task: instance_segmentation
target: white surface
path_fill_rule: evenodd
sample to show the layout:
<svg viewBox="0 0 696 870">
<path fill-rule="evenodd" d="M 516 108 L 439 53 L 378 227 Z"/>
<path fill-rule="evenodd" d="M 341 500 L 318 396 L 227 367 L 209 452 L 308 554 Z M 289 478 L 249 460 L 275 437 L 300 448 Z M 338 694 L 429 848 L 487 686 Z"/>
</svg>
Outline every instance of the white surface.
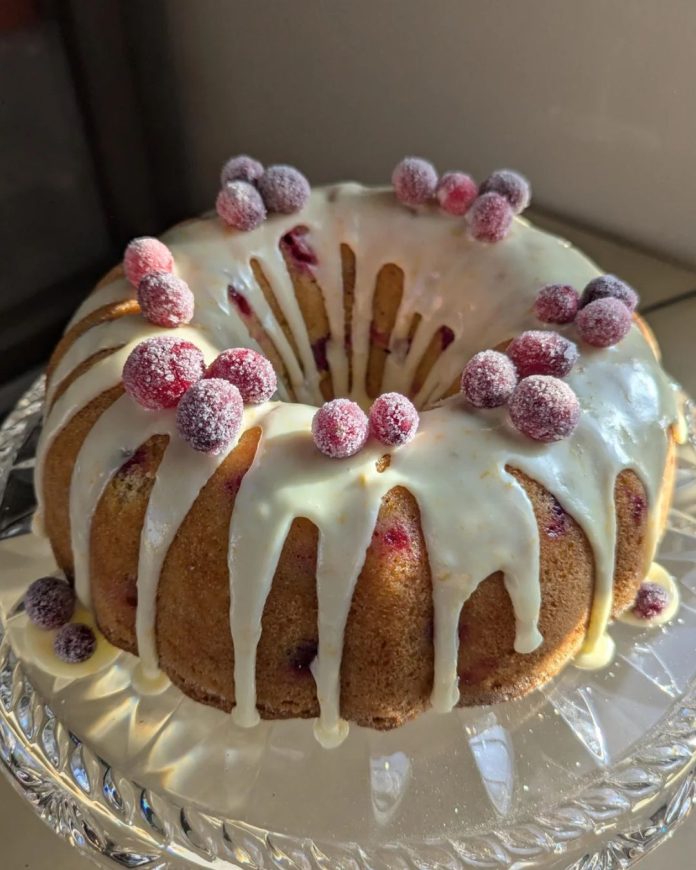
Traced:
<svg viewBox="0 0 696 870">
<path fill-rule="evenodd" d="M 31 809 L 15 796 L 9 784 L 0 777 L 0 842 L 4 843 L 0 861 L 1 870 L 84 870 L 94 865 L 62 842 L 37 819 Z M 657 301 L 663 302 L 696 286 L 696 274 L 667 265 L 583 231 L 579 232 L 556 224 L 553 228 L 577 241 L 604 266 L 634 281 L 643 294 L 643 303 L 646 307 Z M 693 366 L 693 333 L 696 322 L 696 297 L 661 308 L 648 318 L 662 346 L 666 366 L 692 394 L 696 393 L 696 371 Z M 692 816 L 672 840 L 641 864 L 642 870 L 660 870 L 664 867 L 684 868 L 692 865 L 692 858 L 696 843 L 696 816 Z"/>
</svg>

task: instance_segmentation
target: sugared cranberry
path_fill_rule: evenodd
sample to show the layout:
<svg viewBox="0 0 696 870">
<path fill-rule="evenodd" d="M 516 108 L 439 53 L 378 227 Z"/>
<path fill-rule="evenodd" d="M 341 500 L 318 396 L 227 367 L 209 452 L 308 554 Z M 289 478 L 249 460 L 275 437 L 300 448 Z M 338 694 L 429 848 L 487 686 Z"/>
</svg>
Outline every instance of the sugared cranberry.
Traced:
<svg viewBox="0 0 696 870">
<path fill-rule="evenodd" d="M 552 375 L 559 378 L 563 377 L 569 373 L 578 359 L 578 350 L 574 343 L 557 333 L 549 331 L 533 330 L 521 333 L 508 346 L 506 352 L 515 365 L 521 378 L 535 374 Z"/>
<path fill-rule="evenodd" d="M 293 262 L 298 270 L 306 274 L 312 274 L 312 267 L 318 264 L 318 260 L 316 254 L 306 238 L 309 230 L 305 227 L 296 227 L 281 238 L 281 247 L 283 251 Z"/>
<path fill-rule="evenodd" d="M 126 392 L 143 407 L 153 410 L 174 407 L 184 393 L 203 376 L 205 365 L 201 351 L 190 342 L 167 336 L 145 339 L 133 349 L 125 362 L 123 370 L 123 382 Z"/>
<path fill-rule="evenodd" d="M 598 299 L 609 298 L 615 298 L 622 302 L 631 312 L 635 310 L 639 301 L 638 293 L 629 285 L 612 274 L 605 274 L 592 279 L 584 288 L 580 302 L 581 308 Z"/>
<path fill-rule="evenodd" d="M 146 275 L 139 283 L 137 294 L 139 304 L 142 312 L 146 319 L 156 325 L 166 327 L 174 327 L 191 322 L 194 311 L 194 296 L 186 282 L 170 273 L 166 272 L 153 272 Z"/>
<path fill-rule="evenodd" d="M 562 324 L 571 323 L 575 318 L 579 305 L 579 295 L 572 286 L 560 284 L 548 284 L 541 289 L 534 304 L 534 310 L 539 320 L 547 323 Z"/>
<path fill-rule="evenodd" d="M 491 408 L 503 405 L 508 401 L 518 381 L 518 376 L 515 366 L 508 356 L 497 351 L 491 350 L 484 350 L 474 355 L 469 361 L 463 371 L 461 381 L 461 390 L 467 401 L 476 407 L 483 408 Z"/>
<path fill-rule="evenodd" d="M 670 602 L 670 597 L 668 591 L 661 585 L 651 582 L 643 582 L 640 587 L 632 611 L 634 615 L 642 619 L 648 620 L 657 616 L 664 612 Z"/>
<path fill-rule="evenodd" d="M 464 215 L 478 195 L 478 188 L 476 182 L 467 174 L 463 172 L 447 172 L 440 179 L 437 185 L 436 196 L 442 210 L 451 215 L 458 216 Z"/>
<path fill-rule="evenodd" d="M 264 171 L 263 164 L 247 155 L 239 155 L 229 158 L 223 166 L 221 172 L 221 183 L 223 187 L 227 183 L 237 180 L 245 181 L 253 184 L 261 177 Z"/>
<path fill-rule="evenodd" d="M 268 401 L 277 389 L 277 379 L 276 374 L 270 361 L 255 350 L 247 348 L 234 348 L 222 352 L 207 369 L 205 377 L 222 379 L 235 385 L 240 392 L 243 402 L 256 404 Z"/>
<path fill-rule="evenodd" d="M 276 165 L 268 168 L 258 181 L 258 187 L 266 207 L 268 211 L 284 214 L 290 214 L 300 211 L 306 203 L 310 195 L 311 189 L 308 181 L 304 175 L 294 167 L 283 165 Z"/>
<path fill-rule="evenodd" d="M 414 206 L 425 204 L 434 197 L 438 181 L 437 172 L 431 163 L 421 158 L 415 157 L 406 157 L 399 162 L 392 173 L 392 182 L 397 199 L 405 205 Z"/>
<path fill-rule="evenodd" d="M 137 288 L 139 284 L 146 275 L 152 272 L 172 272 L 174 265 L 172 253 L 165 245 L 156 238 L 148 237 L 140 237 L 131 241 L 125 250 L 123 264 L 125 276 L 132 285 Z"/>
<path fill-rule="evenodd" d="M 580 406 L 574 391 L 563 381 L 549 375 L 532 375 L 521 380 L 510 398 L 508 408 L 512 423 L 521 433 L 535 440 L 546 442 L 552 442 L 566 438 L 572 433 L 578 422 L 580 414 Z"/>
<path fill-rule="evenodd" d="M 289 655 L 291 666 L 293 670 L 300 674 L 308 673 L 311 664 L 316 657 L 318 649 L 318 643 L 314 640 L 307 640 L 300 643 Z"/>
<path fill-rule="evenodd" d="M 594 347 L 607 347 L 615 345 L 623 339 L 631 329 L 632 321 L 632 315 L 630 309 L 622 302 L 615 298 L 608 297 L 591 302 L 578 312 L 575 322 L 579 333 L 583 340 Z"/>
<path fill-rule="evenodd" d="M 233 181 L 225 184 L 219 193 L 216 202 L 216 209 L 219 216 L 224 222 L 235 229 L 243 231 L 249 231 L 259 226 L 264 220 L 266 216 L 266 208 L 260 194 L 254 186 L 245 181 Z"/>
<path fill-rule="evenodd" d="M 502 169 L 494 172 L 480 185 L 480 193 L 494 192 L 503 196 L 509 203 L 515 214 L 521 213 L 529 204 L 531 197 L 531 191 L 529 183 L 526 178 L 517 172 L 507 169 Z"/>
<path fill-rule="evenodd" d="M 230 300 L 234 303 L 242 317 L 250 317 L 252 314 L 252 309 L 246 297 L 239 291 L 231 285 L 228 285 L 228 295 Z"/>
<path fill-rule="evenodd" d="M 312 423 L 312 431 L 315 444 L 320 451 L 331 458 L 345 458 L 356 454 L 364 446 L 368 433 L 368 418 L 356 403 L 344 398 L 328 401 L 315 413 Z"/>
<path fill-rule="evenodd" d="M 24 596 L 24 604 L 28 618 L 35 625 L 43 629 L 56 629 L 69 621 L 73 614 L 75 606 L 75 594 L 71 585 L 65 581 L 54 577 L 43 577 L 32 582 Z"/>
<path fill-rule="evenodd" d="M 412 402 L 404 395 L 394 392 L 390 392 L 381 395 L 374 401 L 369 413 L 369 424 L 371 434 L 382 443 L 388 446 L 399 446 L 407 443 L 415 437 L 419 424 L 419 414 Z"/>
<path fill-rule="evenodd" d="M 545 526 L 545 530 L 548 537 L 554 540 L 563 537 L 567 532 L 569 523 L 567 514 L 557 500 L 553 498 L 549 511 L 549 518 Z"/>
<path fill-rule="evenodd" d="M 88 660 L 94 653 L 96 649 L 96 638 L 93 630 L 87 625 L 80 623 L 71 623 L 63 626 L 54 637 L 54 651 L 58 658 L 69 664 L 77 664 Z"/>
<path fill-rule="evenodd" d="M 177 430 L 183 439 L 197 451 L 215 455 L 221 453 L 238 437 L 241 426 L 243 413 L 243 400 L 237 387 L 225 380 L 218 378 L 212 378 L 198 381 L 184 395 L 178 405 L 176 419 Z"/>
<path fill-rule="evenodd" d="M 468 213 L 468 219 L 471 236 L 477 241 L 489 243 L 494 243 L 502 241 L 508 233 L 513 220 L 513 211 L 507 199 L 496 192 L 489 192 L 478 196 L 472 205 Z"/>
</svg>

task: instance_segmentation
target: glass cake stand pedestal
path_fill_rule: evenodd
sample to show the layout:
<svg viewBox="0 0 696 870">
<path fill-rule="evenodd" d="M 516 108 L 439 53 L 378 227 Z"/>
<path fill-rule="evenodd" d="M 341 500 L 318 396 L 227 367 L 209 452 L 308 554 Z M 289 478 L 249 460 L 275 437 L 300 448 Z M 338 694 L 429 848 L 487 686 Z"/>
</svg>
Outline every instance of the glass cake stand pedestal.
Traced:
<svg viewBox="0 0 696 870">
<path fill-rule="evenodd" d="M 316 744 L 308 721 L 266 722 L 252 730 L 237 729 L 226 715 L 191 701 L 170 685 L 144 682 L 136 658 L 114 650 L 108 667 L 82 677 L 51 675 L 32 652 L 20 601 L 30 580 L 56 569 L 46 543 L 28 533 L 33 509 L 32 469 L 43 394 L 43 383 L 36 383 L 7 420 L 0 441 L 0 767 L 45 822 L 102 866 L 179 870 L 192 867 L 240 868 L 503 868 L 625 868 L 659 845 L 687 816 L 696 792 L 696 449 L 693 412 L 689 408 L 689 442 L 680 449 L 676 496 L 658 559 L 677 580 L 683 603 L 677 616 L 667 627 L 638 629 L 617 623 L 611 630 L 618 650 L 612 665 L 595 673 L 568 667 L 553 683 L 518 702 L 442 715 L 429 713 L 395 731 L 382 733 L 354 727 L 342 747 L 326 751 Z"/>
</svg>

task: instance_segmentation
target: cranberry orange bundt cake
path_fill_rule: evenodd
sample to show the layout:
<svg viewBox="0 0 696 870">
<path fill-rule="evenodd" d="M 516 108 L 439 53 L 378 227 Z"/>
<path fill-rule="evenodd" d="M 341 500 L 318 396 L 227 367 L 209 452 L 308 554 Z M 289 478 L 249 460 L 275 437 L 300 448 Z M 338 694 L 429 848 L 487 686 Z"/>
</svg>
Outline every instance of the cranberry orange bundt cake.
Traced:
<svg viewBox="0 0 696 870">
<path fill-rule="evenodd" d="M 226 163 L 215 214 L 178 225 L 159 240 L 138 239 L 77 312 L 49 363 L 45 422 L 36 465 L 39 514 L 59 564 L 110 643 L 139 656 L 148 673 L 161 669 L 186 695 L 229 712 L 244 727 L 264 718 L 316 717 L 315 732 L 327 746 L 341 742 L 350 721 L 377 729 L 394 728 L 429 707 L 441 712 L 519 697 L 548 681 L 576 654 L 581 665 L 608 653 L 607 623 L 632 604 L 655 551 L 671 492 L 677 397 L 657 358 L 655 342 L 635 312 L 636 293 L 564 243 L 518 217 L 530 198 L 527 183 L 518 174 L 502 169 L 478 187 L 465 172 L 437 176 L 430 163 L 410 157 L 397 166 L 390 189 L 343 184 L 312 191 L 299 171 L 241 157 Z"/>
</svg>

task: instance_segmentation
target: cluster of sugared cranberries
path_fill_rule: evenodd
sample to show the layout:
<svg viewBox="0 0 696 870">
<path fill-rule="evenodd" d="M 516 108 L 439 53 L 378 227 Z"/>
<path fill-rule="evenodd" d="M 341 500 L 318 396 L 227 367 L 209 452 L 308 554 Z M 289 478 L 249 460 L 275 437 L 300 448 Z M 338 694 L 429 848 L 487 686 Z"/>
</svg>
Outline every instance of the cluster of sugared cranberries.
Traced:
<svg viewBox="0 0 696 870">
<path fill-rule="evenodd" d="M 243 402 L 239 390 L 231 383 L 220 378 L 208 378 L 199 381 L 189 388 L 182 397 L 177 407 L 176 422 L 178 432 L 185 441 L 197 451 L 214 455 L 220 454 L 238 437 L 241 427 L 243 411 Z"/>
<path fill-rule="evenodd" d="M 524 210 L 529 203 L 531 195 L 529 183 L 518 173 L 506 169 L 493 172 L 479 188 L 470 175 L 460 171 L 445 172 L 439 179 L 435 167 L 428 161 L 418 157 L 405 157 L 395 168 L 392 175 L 392 182 L 397 200 L 410 207 L 425 205 L 435 197 L 444 212 L 457 216 L 466 215 L 471 236 L 478 241 L 489 243 L 499 242 L 507 235 L 515 215 Z"/>
<path fill-rule="evenodd" d="M 663 613 L 670 603 L 670 596 L 667 590 L 662 585 L 651 582 L 643 582 L 640 587 L 632 610 L 634 615 L 642 619 L 649 620 Z"/>
<path fill-rule="evenodd" d="M 569 385 L 558 378 L 548 375 L 532 375 L 522 379 L 515 389 L 508 403 L 508 410 L 511 422 L 523 434 L 537 441 L 550 442 L 561 440 L 569 436 L 577 425 L 580 414 L 580 406 L 576 395 Z"/>
<path fill-rule="evenodd" d="M 484 350 L 474 355 L 465 366 L 461 379 L 461 390 L 468 402 L 479 408 L 492 408 L 505 405 L 509 399 L 518 381 L 518 375 L 515 366 L 509 357 L 503 353 L 493 350 Z"/>
<path fill-rule="evenodd" d="M 344 458 L 352 456 L 359 452 L 366 442 L 368 434 L 368 418 L 359 406 L 353 401 L 343 398 L 339 398 L 326 402 L 315 414 L 312 421 L 312 432 L 315 445 L 325 455 L 331 458 Z"/>
<path fill-rule="evenodd" d="M 165 245 L 156 238 L 148 237 L 139 237 L 131 241 L 126 248 L 123 260 L 124 273 L 128 281 L 137 288 L 145 276 L 153 272 L 172 272 L 174 265 L 172 253 Z"/>
<path fill-rule="evenodd" d="M 138 285 L 137 296 L 141 311 L 147 320 L 156 325 L 170 328 L 191 322 L 194 311 L 194 296 L 187 283 L 183 280 L 168 272 L 157 271 L 146 274 Z"/>
<path fill-rule="evenodd" d="M 69 622 L 75 609 L 75 594 L 71 585 L 67 582 L 55 577 L 42 577 L 32 582 L 24 596 L 24 605 L 28 618 L 34 625 L 46 630 L 59 628 Z"/>
<path fill-rule="evenodd" d="M 132 350 L 125 362 L 122 376 L 125 390 L 139 405 L 151 410 L 157 410 L 174 407 L 186 391 L 203 376 L 205 365 L 203 355 L 199 349 L 190 342 L 168 336 L 162 336 L 143 340 Z"/>
<path fill-rule="evenodd" d="M 409 442 L 415 437 L 419 424 L 419 414 L 412 402 L 404 395 L 394 392 L 389 392 L 381 395 L 375 400 L 369 411 L 369 425 L 370 433 L 382 444 L 393 447 L 400 446 Z"/>
<path fill-rule="evenodd" d="M 554 284 L 547 285 L 540 290 L 533 309 L 542 322 L 563 324 L 574 323 L 581 337 L 586 343 L 596 347 L 610 347 L 621 341 L 630 331 L 633 313 L 639 301 L 638 295 L 633 288 L 613 275 L 603 275 L 589 281 L 580 296 L 570 285 Z"/>
<path fill-rule="evenodd" d="M 221 172 L 221 188 L 216 201 L 216 212 L 226 224 L 238 230 L 249 231 L 259 226 L 266 218 L 267 213 L 291 214 L 300 211 L 305 205 L 310 194 L 310 186 L 305 176 L 292 166 L 276 165 L 265 169 L 261 163 L 245 154 L 228 159 Z"/>
<path fill-rule="evenodd" d="M 514 364 L 520 377 L 523 378 L 533 374 L 550 375 L 560 378 L 565 377 L 572 369 L 578 358 L 578 350 L 574 343 L 557 333 L 552 331 L 532 330 L 522 333 L 510 342 L 506 350 L 507 354 Z"/>
<path fill-rule="evenodd" d="M 55 636 L 53 646 L 55 654 L 63 661 L 70 664 L 79 664 L 89 659 L 94 653 L 96 649 L 96 637 L 94 632 L 88 625 L 81 623 L 71 623 L 62 627 Z"/>
<path fill-rule="evenodd" d="M 273 395 L 277 388 L 277 377 L 270 360 L 254 350 L 247 348 L 234 348 L 222 352 L 207 369 L 205 374 L 205 378 L 222 379 L 234 385 L 238 390 L 244 403 L 258 404 L 268 401 Z"/>
</svg>

